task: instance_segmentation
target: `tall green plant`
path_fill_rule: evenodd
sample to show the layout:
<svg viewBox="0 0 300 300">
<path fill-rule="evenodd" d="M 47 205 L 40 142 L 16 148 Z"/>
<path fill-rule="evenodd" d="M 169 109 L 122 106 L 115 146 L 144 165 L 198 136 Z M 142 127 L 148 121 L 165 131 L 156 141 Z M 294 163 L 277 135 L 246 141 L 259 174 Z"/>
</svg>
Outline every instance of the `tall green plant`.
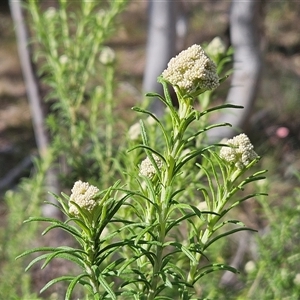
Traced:
<svg viewBox="0 0 300 300">
<path fill-rule="evenodd" d="M 15 260 L 16 254 L 17 256 L 21 249 L 25 249 L 32 246 L 32 241 L 36 236 L 38 232 L 38 224 L 33 223 L 27 227 L 22 226 L 24 220 L 33 215 L 40 215 L 40 211 L 41 199 L 46 198 L 45 175 L 52 162 L 52 158 L 49 154 L 43 161 L 35 160 L 35 172 L 31 178 L 23 179 L 21 183 L 16 191 L 8 191 L 5 196 L 5 200 L 8 208 L 7 221 L 7 226 L 1 229 L 1 255 L 0 259 L 1 263 L 0 284 L 0 298 L 9 300 L 14 299 L 38 299 L 31 291 L 31 286 L 32 282 L 29 274 L 23 274 L 24 262 Z"/>
<path fill-rule="evenodd" d="M 28 10 L 31 15 L 34 35 L 33 41 L 36 45 L 35 59 L 40 63 L 39 72 L 43 81 L 51 88 L 46 97 L 51 106 L 51 111 L 47 120 L 51 132 L 53 153 L 66 167 L 60 171 L 63 176 L 63 170 L 68 170 L 63 178 L 68 184 L 79 177 L 87 177 L 93 181 L 104 180 L 108 177 L 101 177 L 100 173 L 110 174 L 112 177 L 116 171 L 112 162 L 112 158 L 117 152 L 113 146 L 114 139 L 118 138 L 116 127 L 117 119 L 112 115 L 115 106 L 114 93 L 114 52 L 104 45 L 115 30 L 117 17 L 122 11 L 126 4 L 126 0 L 116 1 L 82 1 L 78 2 L 66 1 L 59 1 L 58 9 L 51 7 L 43 12 L 39 1 L 28 1 Z"/>
<path fill-rule="evenodd" d="M 63 258 L 71 261 L 81 267 L 81 273 L 76 276 L 63 276 L 50 281 L 43 290 L 60 281 L 69 282 L 65 298 L 70 299 L 76 285 L 82 285 L 91 299 L 193 299 L 206 296 L 197 293 L 201 278 L 215 271 L 225 270 L 239 272 L 228 265 L 210 261 L 210 247 L 229 235 L 242 230 L 251 230 L 238 220 L 226 218 L 229 211 L 248 199 L 264 193 L 242 193 L 246 186 L 263 178 L 265 171 L 251 172 L 253 166 L 259 158 L 246 134 L 241 134 L 223 144 L 209 145 L 201 144 L 195 148 L 195 139 L 213 127 L 222 126 L 227 124 L 209 125 L 201 120 L 208 114 L 229 107 L 241 108 L 229 104 L 208 108 L 203 111 L 195 110 L 195 97 L 217 87 L 222 80 L 217 73 L 217 67 L 199 45 L 193 45 L 170 61 L 167 68 L 157 80 L 163 85 L 164 95 L 149 93 L 147 97 L 158 97 L 165 105 L 169 123 L 159 119 L 149 111 L 136 107 L 134 110 L 150 118 L 156 129 L 156 135 L 148 135 L 152 126 L 141 120 L 140 125 L 141 143 L 132 147 L 127 155 L 143 155 L 143 160 L 129 172 L 125 169 L 131 180 L 123 182 L 116 181 L 109 187 L 104 187 L 102 180 L 97 187 L 81 180 L 75 182 L 70 195 L 56 196 L 59 204 L 57 207 L 66 215 L 66 222 L 50 218 L 29 218 L 28 223 L 37 221 L 49 223 L 44 234 L 55 228 L 61 228 L 71 235 L 77 243 L 77 247 L 41 247 L 27 251 L 18 257 L 22 257 L 35 252 L 44 252 L 29 264 L 28 269 L 37 262 L 44 260 L 44 268 L 55 258 Z M 189 178 L 192 187 L 196 187 L 196 191 L 185 193 L 189 188 L 185 176 L 189 172 L 201 174 L 194 181 Z M 174 88 L 179 107 L 173 105 L 169 90 L 169 84 Z M 200 126 L 196 131 L 190 130 L 191 124 Z M 125 211 L 131 211 L 125 219 Z"/>
<path fill-rule="evenodd" d="M 251 262 L 253 266 L 251 271 L 248 275 L 248 281 L 244 292 L 240 298 L 247 297 L 247 299 L 285 299 L 285 298 L 293 300 L 299 298 L 300 288 L 300 274 L 299 270 L 300 264 L 299 243 L 300 239 L 298 231 L 299 226 L 300 192 L 299 188 L 296 188 L 291 196 L 285 197 L 281 199 L 280 204 L 266 202 L 260 196 L 257 199 L 261 206 L 268 225 L 257 239 L 257 260 Z M 295 173 L 298 183 L 300 179 L 299 173 Z M 266 183 L 258 188 L 262 189 L 267 183 Z"/>
<path fill-rule="evenodd" d="M 7 220 L 8 226 L 1 231 L 1 270 L 0 299 L 34 299 L 35 297 L 31 292 L 31 282 L 29 274 L 23 274 L 23 262 L 14 260 L 16 253 L 32 245 L 38 230 L 38 224 L 31 223 L 26 229 L 20 225 L 30 215 L 41 215 L 40 207 L 46 192 L 44 180 L 45 172 L 54 164 L 59 163 L 59 173 L 62 189 L 75 178 L 86 177 L 92 181 L 103 179 L 103 186 L 109 186 L 107 179 L 111 177 L 100 177 L 100 173 L 115 174 L 116 170 L 112 158 L 116 152 L 114 140 L 118 137 L 115 127 L 117 122 L 112 113 L 116 103 L 114 99 L 114 52 L 109 48 L 104 46 L 107 40 L 117 28 L 117 18 L 126 5 L 125 1 L 74 1 L 59 1 L 58 8 L 50 7 L 46 11 L 42 9 L 43 5 L 42 1 L 28 1 L 25 5 L 29 14 L 28 18 L 32 31 L 32 41 L 35 59 L 41 80 L 45 83 L 50 111 L 47 121 L 51 134 L 51 157 L 46 157 L 36 163 L 35 174 L 29 179 L 24 179 L 16 192 L 9 191 L 5 197 L 8 208 Z"/>
</svg>

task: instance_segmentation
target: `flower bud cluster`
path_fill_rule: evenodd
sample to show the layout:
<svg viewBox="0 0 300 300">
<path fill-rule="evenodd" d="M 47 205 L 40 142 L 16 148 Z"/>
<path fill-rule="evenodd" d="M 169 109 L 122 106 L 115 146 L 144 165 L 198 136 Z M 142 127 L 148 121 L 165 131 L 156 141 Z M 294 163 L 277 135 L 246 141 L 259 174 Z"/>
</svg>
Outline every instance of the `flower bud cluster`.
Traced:
<svg viewBox="0 0 300 300">
<path fill-rule="evenodd" d="M 213 58 L 215 57 L 215 58 L 219 56 L 220 55 L 224 55 L 226 52 L 226 48 L 224 43 L 221 39 L 220 37 L 215 37 L 207 46 L 205 50 L 206 50 L 206 54 L 207 52 L 209 56 Z"/>
<path fill-rule="evenodd" d="M 206 54 L 200 45 L 194 45 L 180 53 L 175 57 L 171 59 L 166 70 L 163 70 L 162 77 L 168 81 L 173 85 L 178 86 L 183 92 L 190 93 L 197 90 L 211 90 L 215 88 L 219 85 L 219 78 L 217 74 L 217 68 L 215 64 Z"/>
<path fill-rule="evenodd" d="M 135 123 L 130 127 L 128 131 L 128 135 L 130 140 L 137 140 L 141 135 L 141 127 L 139 122 Z M 151 126 L 155 124 L 155 119 L 153 117 L 149 116 L 145 121 L 145 124 Z"/>
<path fill-rule="evenodd" d="M 75 183 L 72 189 L 72 193 L 69 200 L 75 202 L 78 206 L 89 211 L 92 211 L 96 205 L 96 201 L 92 198 L 99 192 L 98 188 L 86 182 L 83 182 L 80 180 L 76 182 Z M 69 213 L 73 214 L 78 216 L 79 212 L 77 208 L 74 204 L 70 203 L 69 204 Z"/>
<path fill-rule="evenodd" d="M 148 156 L 145 160 L 143 160 L 140 166 L 140 170 L 139 174 L 143 176 L 145 176 L 151 179 L 156 173 L 156 170 L 151 161 Z M 162 166 L 162 162 L 161 160 L 157 155 L 153 154 L 153 158 L 159 170 Z"/>
<path fill-rule="evenodd" d="M 233 139 L 229 139 L 227 142 L 228 147 L 222 147 L 220 151 L 220 157 L 226 161 L 235 164 L 235 165 L 238 169 L 242 169 L 245 167 L 252 161 L 258 157 L 257 153 L 252 149 L 254 148 L 246 134 L 241 134 L 237 136 L 236 135 Z"/>
<path fill-rule="evenodd" d="M 115 54 L 114 50 L 109 47 L 103 47 L 103 48 L 100 54 L 99 59 L 102 64 L 107 65 L 113 64 L 115 61 Z"/>
</svg>

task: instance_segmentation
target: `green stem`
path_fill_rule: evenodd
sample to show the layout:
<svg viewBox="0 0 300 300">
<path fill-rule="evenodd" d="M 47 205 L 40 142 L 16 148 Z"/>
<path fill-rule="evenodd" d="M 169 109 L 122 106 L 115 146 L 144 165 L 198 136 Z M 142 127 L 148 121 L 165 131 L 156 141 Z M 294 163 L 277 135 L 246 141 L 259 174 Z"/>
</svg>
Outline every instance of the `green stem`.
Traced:
<svg viewBox="0 0 300 300">
<path fill-rule="evenodd" d="M 105 165 L 104 163 L 105 169 L 105 174 L 107 174 L 108 175 L 104 177 L 107 178 L 106 186 L 108 185 L 109 179 L 110 176 L 108 176 L 109 172 L 113 169 L 111 167 L 110 160 L 113 155 L 112 151 L 113 147 L 113 125 L 112 127 L 113 121 L 113 85 L 114 67 L 110 65 L 108 65 L 106 70 L 105 77 L 105 86 L 106 90 L 105 97 L 105 116 L 106 120 L 105 129 L 105 137 L 106 155 L 106 159 L 107 161 Z"/>
<path fill-rule="evenodd" d="M 196 261 L 196 263 L 192 263 L 190 269 L 187 279 L 187 282 L 192 285 L 193 283 L 194 285 L 195 278 L 200 260 L 202 256 L 202 254 L 200 253 L 196 253 L 195 257 Z M 203 235 L 202 234 L 201 241 L 202 245 L 206 245 L 205 244 L 208 240 L 212 234 L 213 232 L 210 228 L 206 228 Z"/>
<path fill-rule="evenodd" d="M 151 290 L 149 291 L 148 300 L 152 300 L 155 299 L 158 283 L 159 285 L 159 275 L 161 271 L 163 254 L 165 238 L 165 226 L 166 222 L 165 218 L 165 214 L 162 213 L 159 217 L 159 222 L 160 226 L 159 237 L 158 242 L 159 240 L 159 244 L 156 249 L 156 258 L 154 266 L 153 271 L 151 286 Z"/>
</svg>

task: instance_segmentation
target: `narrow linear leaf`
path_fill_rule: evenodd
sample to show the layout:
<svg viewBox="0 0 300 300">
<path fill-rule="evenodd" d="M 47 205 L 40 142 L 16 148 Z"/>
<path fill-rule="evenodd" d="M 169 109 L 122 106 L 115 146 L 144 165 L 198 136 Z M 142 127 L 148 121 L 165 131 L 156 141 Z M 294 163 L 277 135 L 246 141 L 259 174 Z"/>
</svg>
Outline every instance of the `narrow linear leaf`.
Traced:
<svg viewBox="0 0 300 300">
<path fill-rule="evenodd" d="M 75 228 L 62 223 L 58 224 L 57 224 L 47 227 L 42 233 L 42 235 L 44 235 L 48 233 L 50 231 L 54 229 L 59 228 L 67 232 L 71 235 L 81 240 L 83 240 L 82 236 Z"/>
<path fill-rule="evenodd" d="M 59 249 L 58 247 L 57 250 L 52 254 L 48 254 L 48 256 L 45 261 L 41 268 L 42 269 L 43 269 L 55 258 L 59 258 L 61 254 L 66 255 L 73 256 L 76 260 L 76 258 L 79 259 L 83 258 L 77 253 L 81 253 L 87 256 L 87 254 L 84 250 L 76 249 L 68 250 L 64 249 L 60 250 Z"/>
<path fill-rule="evenodd" d="M 104 278 L 101 274 L 98 277 L 98 279 L 100 283 L 105 290 L 110 296 L 112 299 L 116 300 L 117 298 L 114 292 Z"/>
<path fill-rule="evenodd" d="M 64 281 L 72 281 L 74 278 L 74 276 L 63 276 L 53 279 L 46 284 L 40 291 L 41 294 L 43 292 L 51 286 L 59 282 Z"/>
<path fill-rule="evenodd" d="M 40 247 L 32 249 L 26 251 L 19 255 L 15 258 L 16 260 L 27 255 L 38 252 L 42 252 L 47 251 L 52 252 L 56 250 L 58 248 L 52 247 Z"/>
<path fill-rule="evenodd" d="M 197 264 L 198 263 L 196 259 L 192 253 L 192 252 L 189 251 L 188 248 L 187 248 L 183 245 L 182 244 L 177 242 L 174 242 L 170 244 L 176 247 L 176 248 L 180 250 L 195 264 Z"/>
<path fill-rule="evenodd" d="M 193 285 L 202 277 L 210 273 L 217 271 L 229 271 L 235 274 L 239 274 L 240 272 L 236 269 L 235 268 L 228 265 L 222 264 L 212 264 L 201 268 L 201 269 L 198 270 L 199 275 L 196 276 L 193 282 Z"/>
<path fill-rule="evenodd" d="M 212 239 L 207 243 L 204 245 L 203 250 L 207 249 L 209 246 L 219 239 L 226 236 L 233 234 L 233 233 L 245 230 L 256 232 L 258 231 L 247 227 L 240 227 L 242 228 L 237 228 L 226 232 L 217 236 Z"/>
<path fill-rule="evenodd" d="M 153 224 L 149 225 L 147 225 L 147 227 L 143 229 L 135 239 L 134 244 L 135 245 L 137 245 L 142 237 L 147 233 L 150 231 L 158 225 L 158 222 L 154 222 Z"/>
<path fill-rule="evenodd" d="M 73 278 L 73 279 L 69 285 L 66 292 L 65 299 L 66 300 L 71 300 L 71 297 L 74 289 L 77 284 L 80 283 L 81 279 L 85 277 L 89 277 L 88 276 L 87 274 L 82 274 L 78 275 L 79 276 Z M 89 284 L 87 281 L 86 283 L 89 285 Z"/>
</svg>

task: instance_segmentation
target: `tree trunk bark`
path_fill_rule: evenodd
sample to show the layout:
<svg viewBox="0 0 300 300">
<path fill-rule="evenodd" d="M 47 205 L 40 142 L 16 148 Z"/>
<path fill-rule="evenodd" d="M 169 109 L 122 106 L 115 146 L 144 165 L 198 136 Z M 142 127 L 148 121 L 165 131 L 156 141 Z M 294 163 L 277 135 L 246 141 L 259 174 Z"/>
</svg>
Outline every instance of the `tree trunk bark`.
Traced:
<svg viewBox="0 0 300 300">
<path fill-rule="evenodd" d="M 145 93 L 150 92 L 156 92 L 161 93 L 162 91 L 161 85 L 157 83 L 157 78 L 163 71 L 166 68 L 169 61 L 176 53 L 176 4 L 172 1 L 159 1 L 149 0 L 149 14 L 148 37 L 146 51 L 146 62 L 143 83 L 143 90 Z M 164 106 L 157 98 L 155 101 L 151 103 L 149 109 L 158 116 L 163 114 Z"/>
<path fill-rule="evenodd" d="M 48 137 L 45 125 L 45 118 L 39 92 L 39 84 L 32 67 L 31 56 L 28 45 L 28 34 L 26 25 L 23 17 L 21 4 L 21 0 L 10 0 L 10 8 L 15 30 L 18 50 L 21 66 L 31 113 L 36 143 L 38 148 L 39 154 L 42 159 L 48 155 L 49 143 L 49 137 Z M 57 173 L 56 169 L 52 167 L 46 174 L 46 182 L 47 188 L 51 189 L 51 191 L 57 194 L 59 185 L 57 179 Z M 43 214 L 48 217 L 56 217 L 60 216 L 60 211 L 54 206 L 47 205 L 43 207 Z M 47 200 L 50 202 L 57 202 L 50 194 Z"/>
<path fill-rule="evenodd" d="M 234 49 L 234 61 L 231 87 L 226 100 L 226 103 L 245 106 L 243 110 L 235 109 L 227 109 L 220 117 L 217 121 L 221 123 L 226 122 L 231 123 L 233 127 L 222 127 L 213 129 L 208 132 L 208 138 L 210 142 L 217 142 L 224 138 L 229 138 L 236 134 L 241 130 L 245 129 L 256 97 L 261 79 L 262 62 L 261 43 L 261 28 L 262 8 L 263 0 L 250 0 L 248 1 L 233 1 L 231 5 L 230 18 L 230 31 L 231 43 Z"/>
</svg>

